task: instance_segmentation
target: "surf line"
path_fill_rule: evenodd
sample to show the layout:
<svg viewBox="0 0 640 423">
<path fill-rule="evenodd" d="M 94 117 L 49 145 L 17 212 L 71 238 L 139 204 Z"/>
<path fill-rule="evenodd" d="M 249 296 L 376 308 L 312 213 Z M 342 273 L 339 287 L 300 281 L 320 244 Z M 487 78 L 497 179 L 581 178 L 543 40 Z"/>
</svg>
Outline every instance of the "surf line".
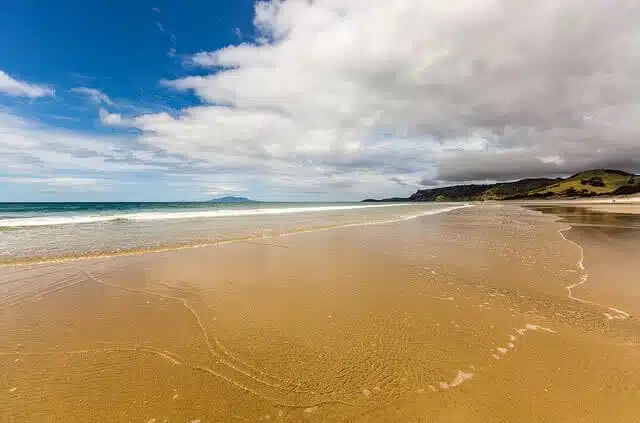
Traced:
<svg viewBox="0 0 640 423">
<path fill-rule="evenodd" d="M 456 210 L 476 206 L 467 204 L 422 212 L 416 214 L 404 215 L 384 220 L 349 223 L 295 230 L 288 232 L 267 235 L 247 236 L 238 238 L 206 241 L 201 243 L 191 244 L 164 245 L 146 248 L 139 248 L 110 252 L 100 252 L 77 255 L 57 257 L 47 257 L 37 258 L 32 261 L 0 261 L 0 268 L 24 267 L 45 264 L 54 265 L 60 263 L 99 259 L 105 259 L 126 256 L 136 256 L 164 252 L 218 246 L 237 243 L 250 242 L 294 236 L 302 234 L 354 227 L 388 224 L 410 220 L 431 215 L 446 213 Z"/>
<path fill-rule="evenodd" d="M 601 308 L 605 308 L 614 313 L 614 314 L 606 312 L 603 313 L 608 320 L 621 319 L 625 319 L 631 317 L 628 313 L 616 308 L 611 307 L 582 298 L 577 297 L 573 295 L 573 289 L 586 283 L 588 279 L 588 272 L 584 266 L 584 250 L 581 245 L 567 238 L 564 234 L 564 232 L 570 230 L 571 227 L 558 230 L 558 232 L 564 240 L 578 247 L 580 253 L 580 257 L 577 266 L 582 273 L 577 283 L 569 285 L 565 287 L 568 292 L 568 298 L 585 304 L 589 304 Z"/>
</svg>

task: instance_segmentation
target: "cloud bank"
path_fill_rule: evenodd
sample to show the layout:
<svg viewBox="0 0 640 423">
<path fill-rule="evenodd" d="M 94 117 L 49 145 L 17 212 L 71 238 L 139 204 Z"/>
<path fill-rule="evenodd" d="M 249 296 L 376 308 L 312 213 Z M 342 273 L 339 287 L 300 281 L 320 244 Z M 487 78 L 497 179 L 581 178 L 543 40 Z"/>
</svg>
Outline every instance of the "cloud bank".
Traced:
<svg viewBox="0 0 640 423">
<path fill-rule="evenodd" d="M 195 93 L 205 105 L 185 110 L 182 116 L 163 114 L 141 116 L 130 123 L 143 131 L 142 140 L 162 149 L 205 161 L 262 166 L 276 162 L 278 167 L 302 166 L 312 178 L 315 168 L 356 181 L 359 173 L 388 174 L 392 181 L 418 181 L 425 177 L 442 181 L 497 180 L 574 172 L 585 168 L 606 166 L 638 171 L 640 164 L 640 84 L 636 83 L 640 68 L 640 3 L 630 0 L 607 2 L 573 0 L 526 2 L 522 0 L 454 0 L 450 1 L 323 0 L 317 1 L 259 2 L 254 9 L 257 41 L 193 55 L 190 63 L 210 70 L 210 75 L 189 77 L 163 82 L 169 87 Z"/>
</svg>

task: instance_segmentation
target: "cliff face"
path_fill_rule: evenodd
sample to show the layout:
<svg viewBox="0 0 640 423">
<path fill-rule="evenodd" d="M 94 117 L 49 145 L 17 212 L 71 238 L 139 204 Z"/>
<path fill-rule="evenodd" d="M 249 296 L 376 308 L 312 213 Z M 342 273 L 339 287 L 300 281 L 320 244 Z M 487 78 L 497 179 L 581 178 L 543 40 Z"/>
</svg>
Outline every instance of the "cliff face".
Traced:
<svg viewBox="0 0 640 423">
<path fill-rule="evenodd" d="M 529 199 L 573 197 L 588 197 L 606 195 L 628 195 L 640 192 L 640 176 L 623 171 L 607 169 L 597 169 L 579 173 L 566 178 L 532 178 L 511 182 L 491 184 L 467 185 L 459 185 L 430 189 L 419 190 L 408 198 L 400 198 L 396 197 L 380 200 L 374 200 L 370 199 L 365 201 L 417 202 L 422 201 L 471 201 L 494 200 Z"/>
</svg>

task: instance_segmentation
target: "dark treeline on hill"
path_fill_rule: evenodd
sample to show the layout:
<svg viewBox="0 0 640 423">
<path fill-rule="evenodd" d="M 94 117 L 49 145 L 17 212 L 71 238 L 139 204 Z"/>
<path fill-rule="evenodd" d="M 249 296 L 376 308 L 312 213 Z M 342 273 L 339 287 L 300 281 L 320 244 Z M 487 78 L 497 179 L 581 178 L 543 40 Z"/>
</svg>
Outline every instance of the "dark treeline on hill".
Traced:
<svg viewBox="0 0 640 423">
<path fill-rule="evenodd" d="M 408 202 L 431 201 L 472 201 L 495 200 L 514 200 L 597 196 L 616 195 L 628 195 L 640 193 L 640 175 L 618 170 L 606 169 L 596 169 L 578 173 L 567 178 L 532 178 L 511 182 L 488 184 L 469 184 L 419 190 L 407 198 L 394 197 L 380 200 L 371 199 L 363 200 L 367 202 Z"/>
</svg>

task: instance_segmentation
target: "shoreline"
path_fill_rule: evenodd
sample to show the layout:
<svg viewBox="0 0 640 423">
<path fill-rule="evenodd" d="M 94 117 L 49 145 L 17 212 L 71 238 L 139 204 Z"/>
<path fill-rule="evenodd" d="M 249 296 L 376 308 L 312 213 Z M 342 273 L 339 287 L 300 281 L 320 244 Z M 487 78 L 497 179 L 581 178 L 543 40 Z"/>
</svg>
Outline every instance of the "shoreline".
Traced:
<svg viewBox="0 0 640 423">
<path fill-rule="evenodd" d="M 309 229 L 300 229 L 282 233 L 234 238 L 206 242 L 160 245 L 155 247 L 133 248 L 120 251 L 107 251 L 91 253 L 79 253 L 75 255 L 48 257 L 31 257 L 15 259 L 0 259 L 0 268 L 46 264 L 61 263 L 96 259 L 132 256 L 199 248 L 211 247 L 220 245 L 272 239 L 306 233 L 353 227 L 396 223 L 425 216 L 446 213 L 456 210 L 475 206 L 467 203 L 467 204 L 454 205 L 440 209 L 425 211 L 384 220 L 364 222 L 349 223 L 314 227 Z"/>
</svg>

